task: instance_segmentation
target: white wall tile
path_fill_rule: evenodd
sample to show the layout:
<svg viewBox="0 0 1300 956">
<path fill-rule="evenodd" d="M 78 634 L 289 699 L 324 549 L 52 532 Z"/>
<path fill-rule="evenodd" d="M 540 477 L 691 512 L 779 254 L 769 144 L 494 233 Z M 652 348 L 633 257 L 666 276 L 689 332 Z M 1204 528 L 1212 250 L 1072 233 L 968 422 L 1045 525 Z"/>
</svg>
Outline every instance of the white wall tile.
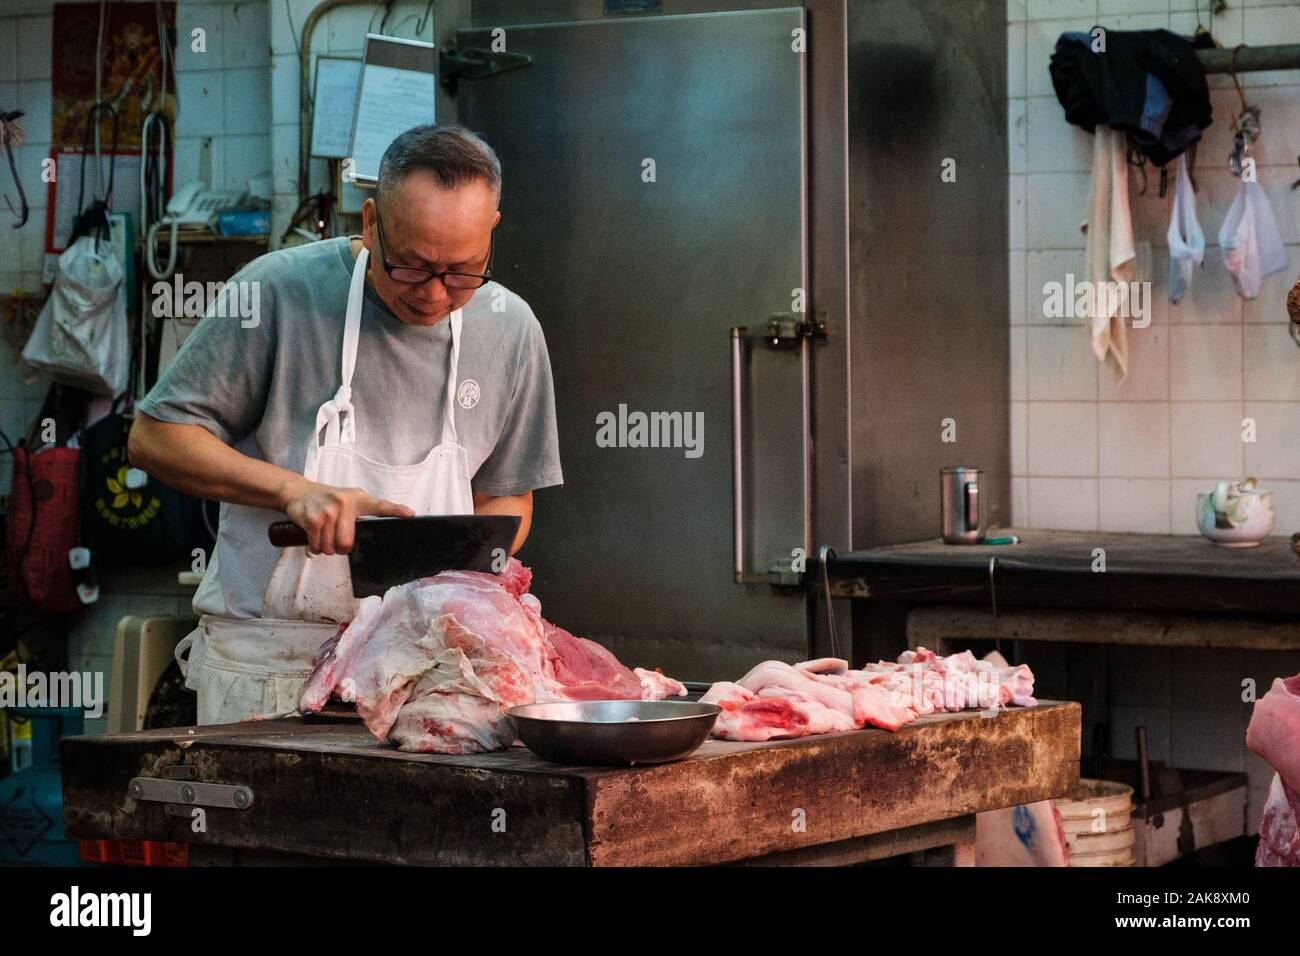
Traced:
<svg viewBox="0 0 1300 956">
<path fill-rule="evenodd" d="M 1296 179 L 1297 167 L 1287 167 L 1281 174 L 1271 175 L 1266 174 L 1260 176 L 1260 182 L 1267 194 L 1271 210 L 1284 243 L 1293 244 L 1300 243 L 1300 189 L 1294 190 L 1290 188 L 1292 182 Z M 1293 278 L 1295 273 L 1289 273 Z"/>
<path fill-rule="evenodd" d="M 271 124 L 270 72 L 267 67 L 248 69 L 227 69 L 224 74 L 223 100 L 224 116 L 224 134 L 228 136 L 257 135 L 268 136 Z"/>
<path fill-rule="evenodd" d="M 1169 15 L 1167 11 L 1153 12 L 1135 12 L 1110 17 L 1104 25 L 1112 29 L 1122 31 L 1135 31 L 1144 30 L 1167 29 L 1169 24 Z"/>
<path fill-rule="evenodd" d="M 1012 175 L 1024 174 L 1028 169 L 1027 141 L 1028 137 L 1027 101 L 1021 97 L 1007 100 L 1008 158 L 1008 170 Z"/>
<path fill-rule="evenodd" d="M 1229 478 L 1241 475 L 1244 467 L 1243 444 L 1241 440 L 1242 404 L 1238 402 L 1174 402 L 1171 407 L 1171 475 L 1178 478 L 1217 476 Z"/>
<path fill-rule="evenodd" d="M 1216 401 L 1236 399 L 1242 395 L 1242 329 L 1235 325 L 1179 325 L 1170 328 L 1170 374 L 1171 396 L 1173 400 Z"/>
<path fill-rule="evenodd" d="M 1300 479 L 1300 402 L 1249 402 L 1246 407 L 1246 415 L 1256 420 L 1256 442 L 1245 444 L 1245 471 L 1262 479 Z"/>
<path fill-rule="evenodd" d="M 1274 502 L 1276 522 L 1274 534 L 1291 534 L 1300 528 L 1300 480 L 1287 480 L 1271 479 L 1265 484 L 1265 490 L 1273 490 L 1275 498 Z"/>
<path fill-rule="evenodd" d="M 1022 175 L 1014 175 L 1009 178 L 1009 202 L 1008 206 L 1009 224 L 1009 249 L 1014 250 L 1024 250 L 1027 244 L 1026 227 L 1026 178 Z"/>
<path fill-rule="evenodd" d="M 1038 402 L 1030 401 L 1027 412 L 1027 454 L 1028 474 L 1033 476 L 1092 477 L 1097 475 L 1098 438 L 1097 433 L 1097 405 L 1089 402 Z"/>
<path fill-rule="evenodd" d="M 1027 335 L 1024 327 L 1011 327 L 1009 331 L 1010 363 L 1010 394 L 1012 402 L 1022 402 L 1028 399 L 1027 385 Z"/>
<path fill-rule="evenodd" d="M 17 17 L 0 17 L 0 84 L 16 82 L 18 75 L 16 48 Z"/>
<path fill-rule="evenodd" d="M 1028 175 L 1026 185 L 1026 232 L 1029 249 L 1084 249 L 1085 237 L 1081 227 L 1088 190 L 1088 175 L 1083 173 L 1041 173 Z"/>
<path fill-rule="evenodd" d="M 334 54 L 360 53 L 363 47 L 366 33 L 375 31 L 378 27 L 373 8 L 362 6 L 337 8 L 327 15 L 325 27 L 329 51 Z"/>
<path fill-rule="evenodd" d="M 1022 22 L 1026 20 L 1027 16 L 1027 0 L 1007 0 L 1007 18 L 1008 22 Z"/>
<path fill-rule="evenodd" d="M 1058 317 L 1046 315 L 1047 289 L 1052 282 L 1061 284 L 1063 295 L 1068 292 L 1072 275 L 1075 282 L 1083 280 L 1084 250 L 1080 249 L 1049 250 L 1031 249 L 1026 257 L 1026 315 L 1028 324 L 1079 325 L 1081 320 L 1072 316 Z"/>
<path fill-rule="evenodd" d="M 1271 401 L 1300 401 L 1300 349 L 1297 349 L 1286 325 L 1276 323 L 1269 325 L 1248 325 L 1244 327 L 1244 367 L 1246 399 L 1257 399 Z"/>
<path fill-rule="evenodd" d="M 17 60 L 17 76 L 25 80 L 47 79 L 52 77 L 52 46 L 53 20 L 52 16 L 32 16 L 16 18 Z"/>
<path fill-rule="evenodd" d="M 227 69 L 250 67 L 268 67 L 270 59 L 269 12 L 265 3 L 236 2 L 224 6 L 222 29 L 225 36 L 222 46 L 223 64 Z"/>
<path fill-rule="evenodd" d="M 220 70 L 223 65 L 223 45 L 226 38 L 223 23 L 224 3 L 178 3 L 176 14 L 177 43 L 174 52 L 174 69 L 176 73 Z M 202 50 L 196 50 L 195 30 L 202 30 Z"/>
<path fill-rule="evenodd" d="M 1100 482 L 1100 530 L 1107 531 L 1161 534 L 1171 533 L 1170 504 L 1170 480 L 1161 479 L 1102 478 Z"/>
<path fill-rule="evenodd" d="M 1029 400 L 1068 401 L 1095 401 L 1098 393 L 1098 363 L 1091 349 L 1087 330 L 1081 325 L 1068 326 L 1031 326 L 1027 328 L 1027 363 L 1026 368 L 1027 396 Z"/>
<path fill-rule="evenodd" d="M 1016 476 L 1028 475 L 1027 438 L 1027 403 L 1019 401 L 1013 401 L 1010 406 L 1011 448 L 1011 475 Z"/>
<path fill-rule="evenodd" d="M 1127 15 L 1152 12 L 1167 13 L 1169 0 L 1099 0 L 1098 13 L 1104 17 L 1111 17 L 1117 15 Z"/>
<path fill-rule="evenodd" d="M 1127 329 L 1128 369 L 1126 377 L 1121 381 L 1109 368 L 1099 373 L 1099 396 L 1102 401 L 1163 401 L 1169 399 L 1169 326 L 1154 323 L 1145 329 Z"/>
<path fill-rule="evenodd" d="M 1028 526 L 1035 528 L 1089 531 L 1098 530 L 1098 481 L 1094 478 L 1046 478 L 1030 477 L 1028 481 Z"/>
<path fill-rule="evenodd" d="M 1007 97 L 1011 99 L 1026 96 L 1025 73 L 1026 28 L 1023 22 L 1007 24 Z"/>
<path fill-rule="evenodd" d="M 8 271 L 6 275 L 12 275 L 10 286 L 19 286 L 23 284 L 21 276 L 22 271 L 20 245 L 20 232 L 3 227 L 3 220 L 0 220 L 0 261 Z M 24 229 L 31 229 L 32 225 L 29 220 L 29 225 Z M 4 215 L 8 216 L 7 209 Z"/>
<path fill-rule="evenodd" d="M 1055 96 L 1030 97 L 1022 108 L 1022 114 L 1025 118 L 1025 159 L 1027 172 L 1087 172 L 1093 168 L 1094 135 L 1066 121 L 1062 107 Z"/>
<path fill-rule="evenodd" d="M 1099 474 L 1103 477 L 1134 478 L 1167 478 L 1169 474 L 1170 454 L 1169 405 L 1156 402 L 1133 402 L 1129 403 L 1103 403 L 1099 404 Z"/>
<path fill-rule="evenodd" d="M 1228 272 L 1223 265 L 1220 251 L 1217 246 L 1207 246 L 1203 266 L 1195 269 L 1190 287 L 1178 304 L 1168 304 L 1167 311 L 1171 324 L 1183 324 L 1240 323 L 1242 316 L 1242 301 L 1237 295 Z"/>
<path fill-rule="evenodd" d="M 1022 326 L 1026 324 L 1027 318 L 1026 283 L 1026 254 L 1022 251 L 1013 248 L 1009 254 L 1008 263 L 1009 296 L 1010 312 L 1010 326 Z"/>
<path fill-rule="evenodd" d="M 277 54 L 271 60 L 271 109 L 273 117 L 280 117 L 282 123 L 299 115 L 299 57 L 295 54 Z M 315 79 L 313 71 L 311 82 Z"/>
<path fill-rule="evenodd" d="M 52 143 L 52 100 L 50 92 L 50 79 L 20 80 L 16 84 L 17 102 L 26 113 L 19 122 L 26 134 L 28 142 L 37 143 Z"/>
<path fill-rule="evenodd" d="M 1011 481 L 1012 501 L 1012 526 L 1018 528 L 1024 528 L 1028 526 L 1028 479 L 1023 477 L 1013 477 Z"/>
<path fill-rule="evenodd" d="M 249 179 L 269 172 L 271 167 L 270 144 L 269 134 L 243 136 L 226 136 L 224 143 L 225 151 L 222 182 L 225 189 L 247 190 Z"/>
<path fill-rule="evenodd" d="M 179 102 L 176 126 L 176 137 L 197 136 L 220 136 L 223 132 L 224 100 L 223 96 L 225 75 L 221 70 L 211 70 L 177 74 L 177 94 Z"/>
<path fill-rule="evenodd" d="M 1028 0 L 1027 16 L 1030 20 L 1069 17 L 1094 17 L 1097 12 L 1098 0 Z"/>
</svg>

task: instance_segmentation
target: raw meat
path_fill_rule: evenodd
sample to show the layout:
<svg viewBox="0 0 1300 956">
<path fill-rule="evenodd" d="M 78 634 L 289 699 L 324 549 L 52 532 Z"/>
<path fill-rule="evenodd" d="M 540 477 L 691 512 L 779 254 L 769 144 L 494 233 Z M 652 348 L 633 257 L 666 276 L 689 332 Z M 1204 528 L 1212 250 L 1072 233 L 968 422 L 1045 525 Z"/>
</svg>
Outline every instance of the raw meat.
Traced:
<svg viewBox="0 0 1300 956">
<path fill-rule="evenodd" d="M 682 684 L 655 671 L 629 670 L 601 645 L 574 635 L 542 619 L 540 601 L 527 592 L 532 574 L 513 558 L 501 575 L 460 571 L 448 572 L 393 588 L 382 597 L 363 598 L 354 620 L 323 646 L 298 707 L 303 713 L 318 711 L 332 695 L 356 703 L 358 712 L 376 738 L 393 740 L 404 750 L 444 753 L 470 753 L 509 747 L 514 741 L 514 732 L 504 713 L 507 708 L 526 703 L 566 700 L 653 699 L 686 694 Z"/>
<path fill-rule="evenodd" d="M 1246 737 L 1248 747 L 1267 761 L 1276 771 L 1261 820 L 1256 858 L 1256 866 L 1300 866 L 1300 764 L 1300 674 L 1288 679 L 1276 678 L 1267 694 L 1255 704 Z"/>
<path fill-rule="evenodd" d="M 1033 706 L 1033 675 L 1027 665 L 1005 666 L 1005 660 L 977 660 L 969 651 L 942 658 L 923 648 L 904 652 L 896 663 L 880 662 L 853 671 L 843 659 L 825 658 L 792 665 L 766 660 L 736 682 L 716 682 L 700 700 L 723 708 L 713 731 L 714 735 L 729 740 L 760 741 L 858 729 L 869 724 L 893 731 L 923 715 L 974 708 L 992 710 L 1009 705 Z"/>
</svg>

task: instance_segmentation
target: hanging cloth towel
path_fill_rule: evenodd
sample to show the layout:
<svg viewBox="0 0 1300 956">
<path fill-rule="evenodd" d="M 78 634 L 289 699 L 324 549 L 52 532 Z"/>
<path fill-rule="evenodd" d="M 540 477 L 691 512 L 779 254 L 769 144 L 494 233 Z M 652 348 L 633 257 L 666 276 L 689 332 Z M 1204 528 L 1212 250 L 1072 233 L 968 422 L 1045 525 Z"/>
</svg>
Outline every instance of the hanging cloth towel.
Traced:
<svg viewBox="0 0 1300 956">
<path fill-rule="evenodd" d="M 1205 236 L 1197 218 L 1195 194 L 1187 167 L 1186 154 L 1178 156 L 1175 189 L 1167 238 L 1170 259 L 1169 274 L 1169 294 L 1171 303 L 1178 303 L 1190 287 L 1194 266 L 1204 262 Z"/>
<path fill-rule="evenodd" d="M 1103 124 L 1097 126 L 1094 141 L 1093 172 L 1086 215 L 1085 277 L 1094 289 L 1093 306 L 1088 317 L 1093 351 L 1099 361 L 1105 361 L 1108 355 L 1114 359 L 1122 379 L 1127 373 L 1128 355 L 1124 315 L 1127 311 L 1127 284 L 1136 280 L 1137 250 L 1134 238 L 1128 191 L 1128 166 L 1126 160 L 1126 135 Z M 1101 290 L 1115 288 L 1110 283 L 1122 283 L 1120 295 L 1102 295 Z"/>
<path fill-rule="evenodd" d="M 1288 255 L 1271 210 L 1266 193 L 1258 181 L 1243 181 L 1220 229 L 1218 240 L 1224 262 L 1230 273 L 1237 292 L 1242 298 L 1250 300 L 1258 296 L 1262 278 L 1287 269 Z"/>
</svg>

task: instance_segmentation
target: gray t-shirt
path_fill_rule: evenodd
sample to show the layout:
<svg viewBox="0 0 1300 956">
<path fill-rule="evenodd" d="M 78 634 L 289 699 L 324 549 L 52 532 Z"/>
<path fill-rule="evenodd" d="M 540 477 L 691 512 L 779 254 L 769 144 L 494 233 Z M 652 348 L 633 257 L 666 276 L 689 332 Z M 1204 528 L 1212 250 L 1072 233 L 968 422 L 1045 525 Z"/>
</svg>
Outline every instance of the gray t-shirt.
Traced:
<svg viewBox="0 0 1300 956">
<path fill-rule="evenodd" d="M 354 258 L 348 238 L 336 238 L 272 252 L 249 263 L 231 281 L 226 294 L 235 295 L 235 282 L 259 284 L 259 316 L 255 327 L 231 305 L 223 317 L 211 306 L 139 409 L 164 422 L 200 425 L 240 452 L 301 474 L 319 406 L 334 396 L 339 386 L 344 318 Z M 498 497 L 562 484 L 551 368 L 542 329 L 526 302 L 493 281 L 479 289 L 463 308 L 455 415 L 458 442 L 467 449 L 473 490 Z M 450 321 L 423 328 L 398 321 L 367 281 L 352 391 L 358 452 L 393 465 L 419 463 L 441 439 L 450 349 Z M 262 598 L 280 551 L 267 541 L 266 527 L 285 516 L 274 511 L 222 504 L 219 542 L 194 602 L 196 612 L 243 618 L 260 616 Z"/>
</svg>

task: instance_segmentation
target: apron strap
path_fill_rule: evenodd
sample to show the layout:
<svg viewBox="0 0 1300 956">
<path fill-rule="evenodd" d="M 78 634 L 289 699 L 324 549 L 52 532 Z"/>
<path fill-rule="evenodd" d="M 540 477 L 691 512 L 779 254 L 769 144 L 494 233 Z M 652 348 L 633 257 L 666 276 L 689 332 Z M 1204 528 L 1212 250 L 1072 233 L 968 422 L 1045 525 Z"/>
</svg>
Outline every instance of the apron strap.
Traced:
<svg viewBox="0 0 1300 956">
<path fill-rule="evenodd" d="M 462 309 L 457 309 L 450 316 L 451 343 L 444 417 L 441 444 L 458 444 L 454 418 L 454 409 L 456 402 L 459 343 L 462 320 Z"/>
</svg>

